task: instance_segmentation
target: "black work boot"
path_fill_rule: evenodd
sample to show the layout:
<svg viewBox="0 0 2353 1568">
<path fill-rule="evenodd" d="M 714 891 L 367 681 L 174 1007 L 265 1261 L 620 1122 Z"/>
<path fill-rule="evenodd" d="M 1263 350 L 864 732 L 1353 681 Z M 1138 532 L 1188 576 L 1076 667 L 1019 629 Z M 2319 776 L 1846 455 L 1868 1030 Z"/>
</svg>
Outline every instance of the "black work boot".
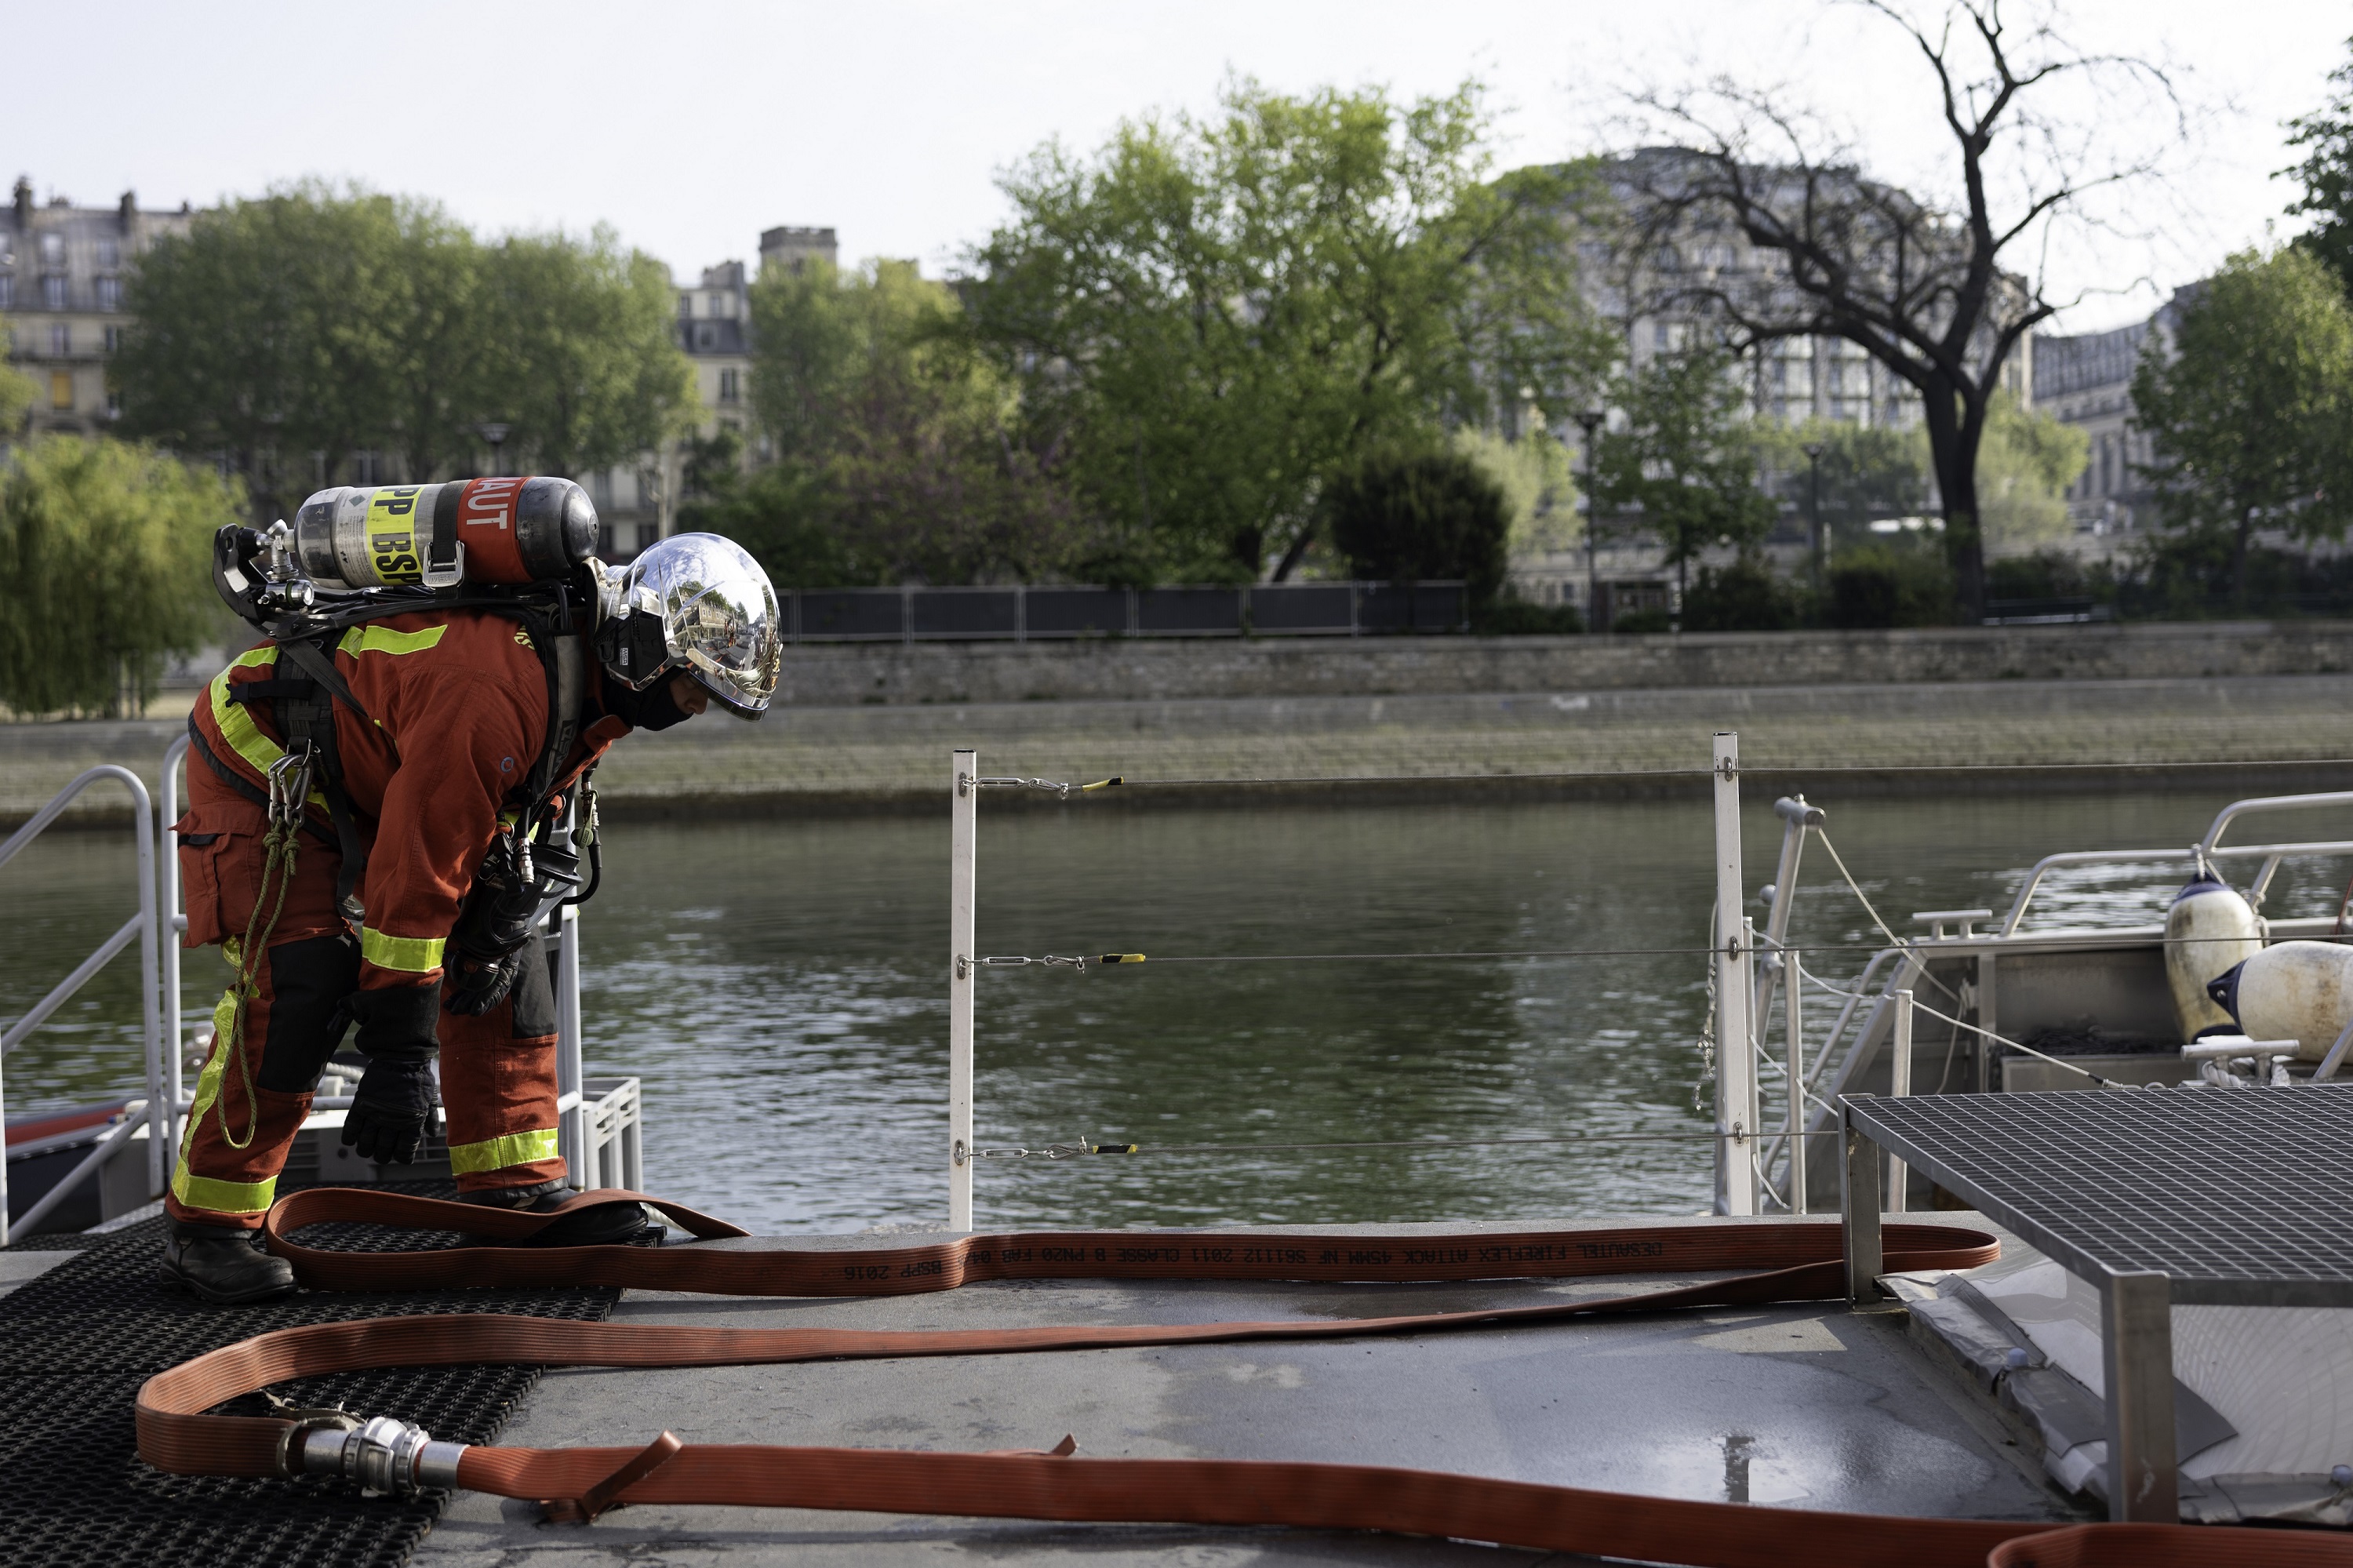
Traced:
<svg viewBox="0 0 2353 1568">
<path fill-rule="evenodd" d="M 511 1245 L 533 1246 L 569 1246 L 611 1245 L 629 1245 L 659 1229 L 638 1202 L 617 1201 L 579 1210 Z M 460 1192 L 459 1201 L 524 1213 L 543 1213 L 558 1208 L 572 1195 L 562 1181 L 551 1181 L 538 1185 Z"/>
<path fill-rule="evenodd" d="M 258 1249 L 259 1231 L 185 1221 L 166 1215 L 166 1246 L 159 1269 L 166 1281 L 176 1282 L 206 1302 L 222 1305 L 257 1302 L 290 1295 L 297 1289 L 293 1272 L 288 1261 Z"/>
</svg>

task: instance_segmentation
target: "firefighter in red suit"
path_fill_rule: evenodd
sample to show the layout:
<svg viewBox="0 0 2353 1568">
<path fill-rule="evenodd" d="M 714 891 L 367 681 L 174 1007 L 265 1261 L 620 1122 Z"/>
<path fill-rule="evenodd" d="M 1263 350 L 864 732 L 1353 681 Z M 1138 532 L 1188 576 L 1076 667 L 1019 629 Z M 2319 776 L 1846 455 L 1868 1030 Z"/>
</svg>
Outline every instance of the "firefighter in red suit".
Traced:
<svg viewBox="0 0 2353 1568">
<path fill-rule="evenodd" d="M 272 875 L 265 848 L 271 768 L 287 751 L 267 693 L 289 673 L 287 650 L 269 642 L 237 656 L 199 698 L 191 720 L 190 810 L 177 824 L 191 948 L 220 943 L 239 977 L 216 1011 L 214 1045 L 198 1080 L 168 1194 L 165 1275 L 216 1303 L 265 1299 L 294 1288 L 287 1263 L 253 1245 L 321 1073 L 350 1028 L 365 1064 L 341 1136 L 364 1159 L 411 1162 L 427 1140 L 437 1097 L 446 1114 L 448 1154 L 462 1200 L 518 1208 L 551 1208 L 564 1199 L 565 1169 L 557 1144 L 556 1018 L 547 964 L 535 932 L 509 951 L 470 937 L 460 917 L 492 846 L 512 827 L 521 786 L 548 744 L 552 682 L 530 631 L 514 618 L 480 609 L 426 610 L 354 625 L 332 644 L 332 663 L 357 705 L 335 702 L 333 736 L 351 816 L 367 846 L 356 929 L 337 898 L 342 862 L 314 793 L 290 874 Z M 764 572 L 735 545 L 710 535 L 660 540 L 627 569 L 615 601 L 656 625 L 627 676 L 592 656 L 575 742 L 554 774 L 564 790 L 630 728 L 660 729 L 702 711 L 713 695 L 741 717 L 765 710 L 777 677 L 776 599 Z M 619 1203 L 575 1213 L 541 1235 L 556 1245 L 628 1241 L 647 1228 L 641 1208 Z"/>
</svg>

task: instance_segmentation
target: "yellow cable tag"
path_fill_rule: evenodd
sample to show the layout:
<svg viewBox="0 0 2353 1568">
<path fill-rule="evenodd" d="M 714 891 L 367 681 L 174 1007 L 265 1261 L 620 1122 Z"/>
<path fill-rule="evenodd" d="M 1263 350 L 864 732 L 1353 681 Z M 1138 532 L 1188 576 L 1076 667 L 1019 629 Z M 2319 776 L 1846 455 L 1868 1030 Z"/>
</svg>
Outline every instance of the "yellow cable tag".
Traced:
<svg viewBox="0 0 2353 1568">
<path fill-rule="evenodd" d="M 1104 965 L 1112 965 L 1124 963 L 1142 963 L 1146 961 L 1146 955 L 1140 953 L 1111 953 L 1101 955 L 1100 962 Z"/>
</svg>

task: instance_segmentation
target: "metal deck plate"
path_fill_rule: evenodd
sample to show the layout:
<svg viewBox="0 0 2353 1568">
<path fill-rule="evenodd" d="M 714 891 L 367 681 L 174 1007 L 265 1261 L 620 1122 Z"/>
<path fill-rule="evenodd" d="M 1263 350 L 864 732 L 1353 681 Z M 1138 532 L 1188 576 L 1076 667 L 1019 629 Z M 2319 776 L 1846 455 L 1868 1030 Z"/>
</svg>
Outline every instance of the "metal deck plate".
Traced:
<svg viewBox="0 0 2353 1568">
<path fill-rule="evenodd" d="M 1858 1129 L 2085 1278 L 2099 1280 L 2106 1270 L 2166 1274 L 2176 1304 L 2353 1307 L 2353 1085 L 2234 1090 L 2210 1088 L 2085 1090 L 1909 1097 L 1848 1097 L 1846 1102 Z"/>
</svg>

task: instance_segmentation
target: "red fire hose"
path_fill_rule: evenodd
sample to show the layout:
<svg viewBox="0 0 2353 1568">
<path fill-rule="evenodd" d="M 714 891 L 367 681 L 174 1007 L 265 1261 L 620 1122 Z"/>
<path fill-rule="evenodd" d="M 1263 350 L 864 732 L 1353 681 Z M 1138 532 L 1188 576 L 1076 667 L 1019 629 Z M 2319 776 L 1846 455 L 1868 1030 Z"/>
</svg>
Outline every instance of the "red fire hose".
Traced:
<svg viewBox="0 0 2353 1568">
<path fill-rule="evenodd" d="M 1719 1281 L 1607 1299 L 1366 1319 L 910 1332 L 640 1326 L 480 1314 L 385 1318 L 274 1330 L 196 1358 L 147 1380 L 136 1404 L 140 1454 L 168 1473 L 260 1477 L 339 1472 L 388 1491 L 453 1486 L 543 1503 L 551 1518 L 586 1520 L 620 1503 L 724 1504 L 1041 1520 L 1376 1530 L 1712 1568 L 1884 1564 L 1892 1568 L 2292 1568 L 2353 1563 L 2353 1542 L 2320 1533 L 2169 1525 L 2048 1525 L 1864 1515 L 1659 1499 L 1396 1467 L 1219 1460 L 1103 1460 L 1038 1452 L 967 1454 L 767 1446 L 682 1445 L 666 1431 L 644 1448 L 528 1449 L 438 1443 L 405 1423 L 314 1411 L 264 1417 L 205 1414 L 222 1403 L 290 1379 L 368 1368 L 469 1363 L 672 1367 L 1428 1333 L 1674 1308 L 1828 1299 L 1845 1294 L 1838 1229 L 1816 1224 L 1742 1224 L 1430 1236 L 1095 1233 L 1013 1233 L 871 1250 L 475 1246 L 410 1254 L 322 1252 L 289 1239 L 310 1224 L 358 1221 L 520 1241 L 552 1220 L 399 1194 L 318 1188 L 283 1198 L 268 1215 L 269 1244 L 313 1290 L 575 1284 L 768 1296 L 901 1295 L 1013 1277 L 1409 1282 L 1742 1269 Z M 1889 1224 L 1883 1241 L 1888 1270 L 1972 1267 L 1997 1255 L 1995 1237 L 1949 1225 Z M 649 1203 L 699 1238 L 745 1234 L 683 1207 L 631 1192 L 581 1194 L 562 1211 L 625 1198 Z"/>
</svg>

